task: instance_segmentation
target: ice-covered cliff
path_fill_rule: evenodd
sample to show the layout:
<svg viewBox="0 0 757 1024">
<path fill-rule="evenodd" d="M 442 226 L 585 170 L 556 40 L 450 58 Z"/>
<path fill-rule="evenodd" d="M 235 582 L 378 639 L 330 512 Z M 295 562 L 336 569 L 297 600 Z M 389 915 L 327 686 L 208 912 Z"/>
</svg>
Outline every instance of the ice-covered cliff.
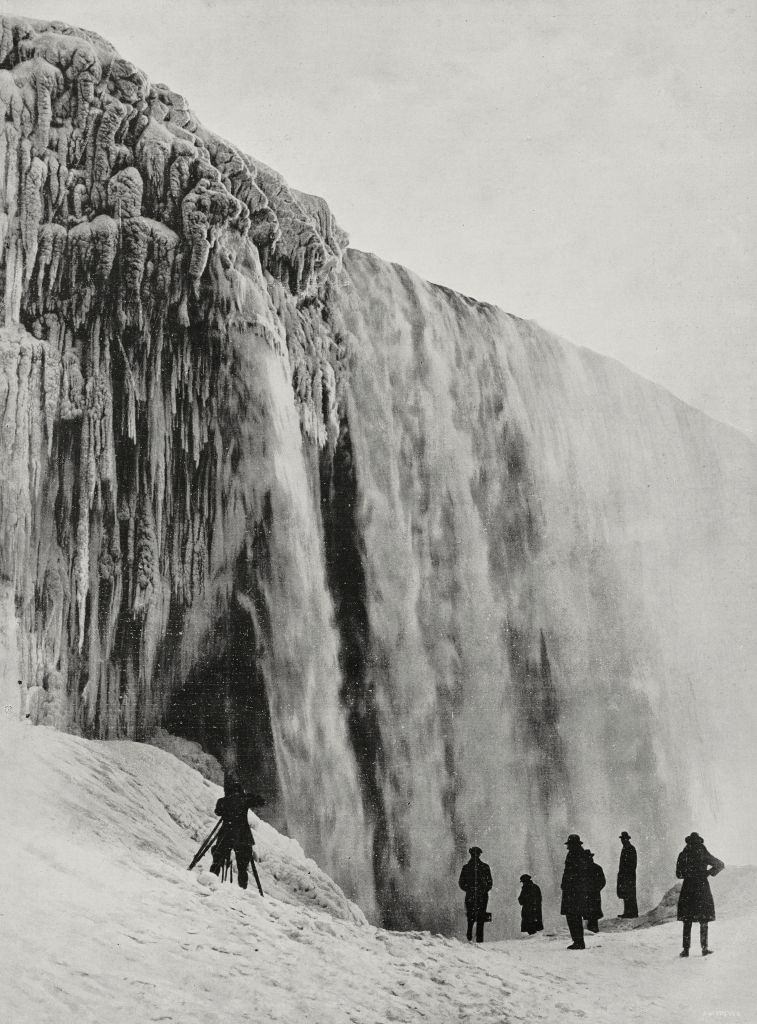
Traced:
<svg viewBox="0 0 757 1024">
<path fill-rule="evenodd" d="M 668 858 L 691 826 L 740 851 L 740 801 L 754 776 L 755 448 L 743 438 L 608 360 L 560 342 L 534 326 L 350 249 L 324 201 L 290 189 L 279 175 L 200 126 L 184 99 L 148 79 L 99 37 L 64 25 L 0 18 L 0 315 L 0 569 L 5 703 L 34 720 L 93 737 L 146 739 L 160 725 L 198 742 L 267 792 L 274 816 L 365 909 L 390 924 L 452 929 L 459 902 L 454 881 L 469 841 L 479 841 L 503 887 L 525 870 L 553 883 L 566 829 L 582 831 L 608 864 L 621 826 L 633 832 L 643 853 L 645 889 L 668 876 Z"/>
</svg>

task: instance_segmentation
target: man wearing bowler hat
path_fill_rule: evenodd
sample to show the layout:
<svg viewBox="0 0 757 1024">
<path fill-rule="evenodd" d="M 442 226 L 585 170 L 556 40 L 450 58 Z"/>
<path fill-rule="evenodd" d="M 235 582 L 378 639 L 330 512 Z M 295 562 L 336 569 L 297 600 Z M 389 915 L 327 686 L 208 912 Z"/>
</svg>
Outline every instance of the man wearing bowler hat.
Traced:
<svg viewBox="0 0 757 1024">
<path fill-rule="evenodd" d="M 628 832 L 624 830 L 620 835 L 622 846 L 620 856 L 616 890 L 618 898 L 624 901 L 624 912 L 618 917 L 623 918 L 638 918 L 638 911 L 636 885 L 637 851 L 631 842 L 631 838 Z"/>
<path fill-rule="evenodd" d="M 467 920 L 467 940 L 472 942 L 474 922 L 476 927 L 476 943 L 483 942 L 484 923 L 492 918 L 487 913 L 488 894 L 492 887 L 492 878 L 489 866 L 479 858 L 482 852 L 479 847 L 473 846 L 469 850 L 471 860 L 463 866 L 459 880 L 459 886 L 465 893 L 465 905 Z"/>
<path fill-rule="evenodd" d="M 587 907 L 588 861 L 581 839 L 577 834 L 570 834 L 565 844 L 568 848 L 561 885 L 562 893 L 561 912 L 566 918 L 572 940 L 569 950 L 581 950 L 585 948 L 583 920 Z"/>
</svg>

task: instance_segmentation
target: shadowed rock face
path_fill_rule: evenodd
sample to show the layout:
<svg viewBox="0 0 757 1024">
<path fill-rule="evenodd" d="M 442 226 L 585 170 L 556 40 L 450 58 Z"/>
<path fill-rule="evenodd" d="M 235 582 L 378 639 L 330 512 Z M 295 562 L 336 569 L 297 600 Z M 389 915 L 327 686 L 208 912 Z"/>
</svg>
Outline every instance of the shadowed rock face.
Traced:
<svg viewBox="0 0 757 1024">
<path fill-rule="evenodd" d="M 460 913 L 455 876 L 474 840 L 493 867 L 498 900 L 509 899 L 523 870 L 550 892 L 559 876 L 566 830 L 583 833 L 611 875 L 620 828 L 633 832 L 641 856 L 641 898 L 665 877 L 685 831 L 709 829 L 737 844 L 739 795 L 755 768 L 752 698 L 755 449 L 744 439 L 607 360 L 560 342 L 536 327 L 351 249 L 324 201 L 289 189 L 278 174 L 200 126 L 183 98 L 148 79 L 97 36 L 65 26 L 1 17 L 0 27 L 0 504 L 0 568 L 6 610 L 14 597 L 23 691 L 19 714 L 87 736 L 145 738 L 164 726 L 194 741 L 265 793 L 275 816 L 368 912 L 391 926 L 454 930 Z"/>
</svg>

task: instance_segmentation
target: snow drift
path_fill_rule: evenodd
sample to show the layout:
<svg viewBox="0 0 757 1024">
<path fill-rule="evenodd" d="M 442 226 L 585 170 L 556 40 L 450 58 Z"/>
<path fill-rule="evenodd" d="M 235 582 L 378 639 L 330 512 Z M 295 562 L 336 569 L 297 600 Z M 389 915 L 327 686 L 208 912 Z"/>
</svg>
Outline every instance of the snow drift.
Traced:
<svg viewBox="0 0 757 1024">
<path fill-rule="evenodd" d="M 265 792 L 271 814 L 374 920 L 452 931 L 459 897 L 448 886 L 474 840 L 503 881 L 528 870 L 549 890 L 558 877 L 565 830 L 585 834 L 610 874 L 620 828 L 631 830 L 640 849 L 642 898 L 661 886 L 683 835 L 695 826 L 726 862 L 744 857 L 740 802 L 754 776 L 754 446 L 614 363 L 559 341 L 538 328 L 351 249 L 324 201 L 289 188 L 278 174 L 200 125 L 184 99 L 146 76 L 92 32 L 5 16 L 0 21 L 0 521 L 3 688 L 10 714 L 100 739 L 147 739 L 161 727 L 195 742 Z"/>
<path fill-rule="evenodd" d="M 568 934 L 477 946 L 427 933 L 396 933 L 374 928 L 297 846 L 251 815 L 266 896 L 220 883 L 199 866 L 192 874 L 185 868 L 212 816 L 219 789 L 168 753 L 140 743 L 88 741 L 47 729 L 0 722 L 0 820 L 0 851 L 6 883 L 0 910 L 3 944 L 0 1001 L 9 1024 L 126 1024 L 135 1020 L 203 1024 L 229 1018 L 290 1024 L 384 1024 L 388 1021 L 501 1024 L 507 1021 L 657 1022 L 675 1024 L 705 1016 L 750 1016 L 757 994 L 748 950 L 757 938 L 754 873 L 750 885 L 727 869 L 713 881 L 719 917 L 710 932 L 716 956 L 683 963 L 677 958 L 681 927 L 673 924 L 624 934 L 591 936 L 580 963 L 566 949 Z M 497 916 L 517 917 L 516 887 L 495 889 L 492 907 Z M 460 907 L 459 934 L 465 929 Z"/>
</svg>

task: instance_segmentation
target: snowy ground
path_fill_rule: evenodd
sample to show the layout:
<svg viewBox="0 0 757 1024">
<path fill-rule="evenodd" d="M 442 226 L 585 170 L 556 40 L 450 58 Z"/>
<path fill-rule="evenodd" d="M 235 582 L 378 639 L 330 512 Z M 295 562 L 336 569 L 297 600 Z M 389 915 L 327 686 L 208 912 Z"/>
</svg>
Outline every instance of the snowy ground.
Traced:
<svg viewBox="0 0 757 1024">
<path fill-rule="evenodd" d="M 255 819 L 254 826 L 266 899 L 217 882 L 205 871 L 187 872 L 186 865 L 213 821 L 212 811 L 219 789 L 172 755 L 152 747 L 127 743 L 90 743 L 43 728 L 4 722 L 0 727 L 0 861 L 4 883 L 0 908 L 0 1013 L 7 1024 L 114 1024 L 162 1021 L 183 1024 L 213 1024 L 218 1021 L 354 1024 L 539 1021 L 634 1022 L 757 1021 L 757 985 L 754 955 L 757 927 L 754 891 L 729 894 L 726 871 L 717 881 L 718 920 L 711 928 L 715 957 L 679 960 L 679 927 L 676 923 L 591 937 L 586 953 L 569 953 L 565 935 L 477 946 L 424 933 L 392 933 L 373 928 L 298 846 Z M 749 887 L 749 873 L 734 873 L 740 888 Z"/>
</svg>

